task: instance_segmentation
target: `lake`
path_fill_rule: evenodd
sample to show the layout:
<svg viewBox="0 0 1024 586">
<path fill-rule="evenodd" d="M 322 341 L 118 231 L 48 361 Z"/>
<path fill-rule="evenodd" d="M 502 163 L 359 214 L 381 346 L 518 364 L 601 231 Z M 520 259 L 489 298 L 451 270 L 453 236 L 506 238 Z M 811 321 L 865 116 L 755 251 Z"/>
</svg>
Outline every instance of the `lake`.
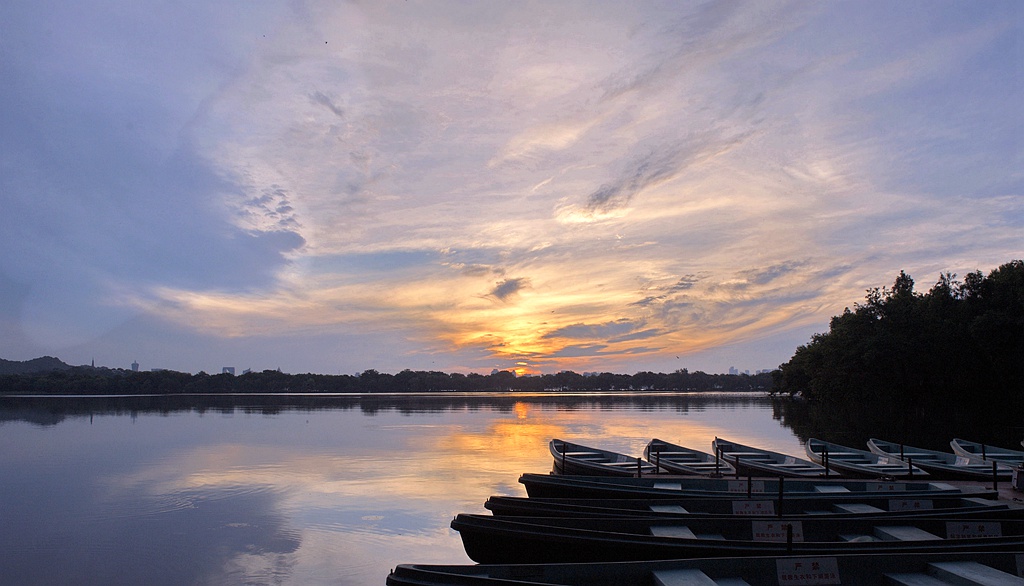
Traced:
<svg viewBox="0 0 1024 586">
<path fill-rule="evenodd" d="M 0 397 L 0 571 L 2 584 L 287 584 L 382 585 L 390 569 L 400 563 L 471 563 L 449 522 L 457 512 L 484 513 L 483 502 L 493 494 L 526 496 L 518 475 L 552 470 L 547 442 L 554 436 L 637 455 L 653 436 L 708 452 L 715 436 L 803 457 L 801 441 L 778 421 L 771 398 L 750 394 L 447 394 L 443 395 L 162 397 L 29 398 Z"/>
</svg>

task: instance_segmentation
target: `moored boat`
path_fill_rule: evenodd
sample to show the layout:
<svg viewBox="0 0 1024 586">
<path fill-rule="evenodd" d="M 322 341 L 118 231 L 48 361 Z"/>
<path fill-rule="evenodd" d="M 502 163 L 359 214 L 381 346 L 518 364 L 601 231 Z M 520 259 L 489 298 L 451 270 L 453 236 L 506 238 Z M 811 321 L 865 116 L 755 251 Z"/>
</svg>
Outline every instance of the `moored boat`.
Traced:
<svg viewBox="0 0 1024 586">
<path fill-rule="evenodd" d="M 575 475 L 594 475 L 623 477 L 640 476 L 657 473 L 657 468 L 639 458 L 615 452 L 582 445 L 553 438 L 549 443 L 549 450 L 554 459 L 554 469 L 558 474 Z"/>
<path fill-rule="evenodd" d="M 766 496 L 747 498 L 737 495 L 731 498 L 620 499 L 530 498 L 506 496 L 490 496 L 483 506 L 496 516 L 612 517 L 661 517 L 678 518 L 701 517 L 779 517 L 797 518 L 807 516 L 822 518 L 861 518 L 903 516 L 913 516 L 1024 519 L 1024 505 L 991 499 L 953 495 L 865 497 L 845 500 L 822 498 L 777 499 Z"/>
<path fill-rule="evenodd" d="M 724 459 L 732 464 L 740 474 L 748 474 L 756 476 L 772 476 L 798 478 L 814 478 L 826 476 L 826 470 L 823 466 L 807 460 L 784 454 L 740 444 L 716 437 L 712 443 L 712 449 Z"/>
<path fill-rule="evenodd" d="M 993 468 L 992 464 L 968 458 L 951 453 L 908 446 L 871 437 L 867 443 L 869 451 L 907 462 L 928 472 L 932 478 L 956 479 L 986 481 L 991 480 L 1001 481 L 1009 480 L 1011 472 L 1008 468 L 1000 467 Z"/>
<path fill-rule="evenodd" d="M 460 565 L 403 564 L 396 567 L 387 578 L 388 586 L 420 586 L 514 584 L 579 586 L 639 586 L 682 584 L 770 586 L 805 584 L 855 584 L 863 586 L 890 584 L 945 584 L 972 583 L 963 578 L 974 578 L 974 583 L 1001 584 L 1008 586 L 1023 586 L 1024 582 L 1020 553 L 970 552 L 966 553 L 884 554 L 722 558 L 642 562 Z"/>
<path fill-rule="evenodd" d="M 974 461 L 987 462 L 993 461 L 1002 466 L 1013 467 L 1024 464 L 1024 451 L 1013 450 L 957 438 L 955 438 L 949 442 L 954 453 Z"/>
<path fill-rule="evenodd" d="M 874 478 L 926 478 L 929 474 L 917 466 L 903 462 L 898 459 L 864 450 L 857 449 L 809 437 L 804 448 L 812 460 L 847 477 Z"/>
<path fill-rule="evenodd" d="M 645 459 L 652 464 L 673 474 L 711 476 L 717 476 L 734 474 L 735 470 L 731 464 L 717 456 L 654 438 L 645 446 L 644 455 Z"/>
<path fill-rule="evenodd" d="M 468 556 L 477 563 L 544 563 L 629 561 L 746 556 L 889 553 L 903 555 L 914 552 L 1024 551 L 1024 520 L 920 518 L 824 519 L 724 518 L 703 519 L 625 518 L 494 517 L 490 515 L 458 514 L 451 523 L 451 528 L 459 532 Z"/>
<path fill-rule="evenodd" d="M 872 481 L 868 480 L 759 478 L 743 479 L 720 479 L 654 475 L 637 478 L 598 476 L 566 476 L 527 473 L 520 475 L 519 482 L 524 485 L 529 496 L 545 498 L 682 498 L 687 497 L 732 498 L 738 495 L 766 494 L 775 497 L 781 490 L 786 498 L 829 498 L 844 499 L 871 496 L 922 494 L 958 494 L 964 496 L 994 495 L 992 491 L 976 486 L 956 486 L 947 483 L 920 481 Z"/>
</svg>

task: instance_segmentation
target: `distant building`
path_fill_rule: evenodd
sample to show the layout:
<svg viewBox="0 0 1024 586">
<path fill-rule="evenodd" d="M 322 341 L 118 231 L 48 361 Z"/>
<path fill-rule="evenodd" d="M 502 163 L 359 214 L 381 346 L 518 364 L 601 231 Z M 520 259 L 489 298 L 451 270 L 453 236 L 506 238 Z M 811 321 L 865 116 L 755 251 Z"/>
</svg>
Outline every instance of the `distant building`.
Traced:
<svg viewBox="0 0 1024 586">
<path fill-rule="evenodd" d="M 140 365 L 137 361 L 133 361 L 133 363 L 131 363 L 131 370 L 134 372 L 138 372 L 139 370 Z"/>
<path fill-rule="evenodd" d="M 235 374 L 235 367 L 231 366 L 229 367 L 223 367 L 222 370 L 222 374 L 236 375 Z"/>
<path fill-rule="evenodd" d="M 731 375 L 735 375 L 739 374 L 739 372 L 737 368 L 731 366 L 728 370 L 728 374 Z"/>
</svg>

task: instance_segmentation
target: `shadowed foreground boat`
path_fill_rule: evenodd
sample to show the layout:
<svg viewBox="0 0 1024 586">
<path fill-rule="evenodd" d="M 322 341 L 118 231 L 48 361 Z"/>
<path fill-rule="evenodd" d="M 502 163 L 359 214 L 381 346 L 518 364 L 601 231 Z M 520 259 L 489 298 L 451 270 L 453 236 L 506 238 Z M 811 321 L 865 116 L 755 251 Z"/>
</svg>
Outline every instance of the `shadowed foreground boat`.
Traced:
<svg viewBox="0 0 1024 586">
<path fill-rule="evenodd" d="M 934 519 L 897 517 L 866 519 L 804 519 L 744 518 L 720 519 L 498 517 L 487 515 L 459 514 L 451 523 L 451 528 L 459 532 L 468 556 L 478 563 L 536 563 L 626 561 L 743 556 L 884 553 L 900 554 L 935 551 L 1024 551 L 1024 520 Z"/>
<path fill-rule="evenodd" d="M 864 450 L 857 449 L 821 440 L 810 438 L 804 447 L 809 457 L 815 462 L 846 477 L 863 478 L 924 478 L 930 475 L 917 466 L 903 462 L 898 459 Z"/>
<path fill-rule="evenodd" d="M 657 470 L 654 466 L 638 458 L 615 452 L 586 446 L 557 439 L 552 439 L 549 443 L 549 450 L 554 459 L 554 469 L 558 474 L 573 475 L 591 475 L 621 477 L 635 477 L 655 474 Z"/>
<path fill-rule="evenodd" d="M 988 499 L 938 495 L 930 497 L 904 498 L 893 497 L 862 498 L 853 500 L 817 499 L 812 498 L 783 500 L 781 504 L 774 498 L 693 499 L 552 499 L 492 496 L 483 505 L 496 516 L 613 517 L 666 517 L 670 518 L 755 516 L 768 517 L 790 517 L 809 516 L 835 518 L 865 518 L 895 516 L 970 516 L 974 518 L 987 518 L 1024 519 L 1024 505 L 1012 504 Z"/>
<path fill-rule="evenodd" d="M 1017 553 L 956 553 L 952 554 L 863 555 L 757 557 L 609 563 L 516 565 L 400 565 L 388 576 L 387 584 L 391 586 L 418 586 L 508 584 L 616 586 L 636 586 L 731 585 L 764 586 L 844 584 L 866 586 L 931 584 L 1002 584 L 1008 586 L 1024 586 L 1024 555 Z"/>
<path fill-rule="evenodd" d="M 663 441 L 659 439 L 652 439 L 645 448 L 644 453 L 645 459 L 652 464 L 673 474 L 708 476 L 735 474 L 735 470 L 731 464 L 714 455 Z"/>
<path fill-rule="evenodd" d="M 652 476 L 640 478 L 620 478 L 596 476 L 565 476 L 524 473 L 519 479 L 531 497 L 550 498 L 672 498 L 703 497 L 732 498 L 740 494 L 759 494 L 778 495 L 780 479 L 731 479 L 692 478 L 673 476 Z M 977 487 L 959 487 L 940 482 L 841 480 L 802 480 L 786 479 L 781 481 L 785 499 L 791 498 L 832 496 L 838 498 L 900 494 L 961 494 L 965 496 L 996 496 L 992 491 Z"/>
<path fill-rule="evenodd" d="M 915 466 L 927 471 L 932 478 L 957 479 L 983 481 L 992 481 L 994 476 L 997 481 L 1010 480 L 1011 470 L 1004 467 L 997 467 L 994 472 L 992 463 L 984 462 L 951 453 L 908 446 L 871 437 L 867 443 L 870 451 L 908 462 L 912 462 Z"/>
<path fill-rule="evenodd" d="M 724 459 L 737 468 L 740 474 L 756 476 L 767 476 L 797 478 L 821 478 L 826 477 L 826 469 L 819 464 L 789 455 L 740 444 L 716 437 L 712 443 L 712 449 Z"/>
</svg>

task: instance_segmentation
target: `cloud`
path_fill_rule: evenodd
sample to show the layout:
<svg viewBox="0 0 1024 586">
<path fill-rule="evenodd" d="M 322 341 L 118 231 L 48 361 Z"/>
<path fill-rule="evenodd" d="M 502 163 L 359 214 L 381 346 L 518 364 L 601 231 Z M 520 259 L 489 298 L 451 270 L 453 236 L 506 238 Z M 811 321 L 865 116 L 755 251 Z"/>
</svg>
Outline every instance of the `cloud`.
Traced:
<svg viewBox="0 0 1024 586">
<path fill-rule="evenodd" d="M 310 95 L 310 99 L 315 103 L 319 104 L 325 107 L 333 113 L 339 118 L 343 119 L 346 117 L 343 109 L 334 103 L 334 101 L 328 96 L 322 92 L 316 91 Z"/>
<path fill-rule="evenodd" d="M 715 348 L 754 348 L 794 331 L 807 332 L 904 269 L 918 277 L 991 268 L 1019 253 L 1021 177 L 1021 114 L 1012 41 L 1022 18 L 1017 8 L 996 2 L 980 8 L 748 2 L 694 5 L 552 4 L 529 6 L 384 5 L 323 3 L 166 5 L 157 9 L 86 2 L 57 12 L 27 3 L 10 7 L 0 25 L 8 53 L 0 95 L 0 189 L 5 195 L 0 227 L 0 294 L 14 305 L 3 310 L 4 349 L 56 354 L 69 347 L 87 362 L 90 342 L 114 352 L 119 338 L 192 340 L 159 347 L 184 368 L 210 354 L 282 355 L 279 366 L 323 370 L 493 368 L 527 361 L 527 369 L 675 369 L 678 354 L 729 359 Z M 358 350 L 362 336 L 391 351 Z M 773 366 L 793 350 L 779 347 Z"/>
<path fill-rule="evenodd" d="M 657 186 L 676 177 L 689 167 L 712 159 L 727 152 L 744 141 L 745 136 L 738 136 L 726 139 L 705 136 L 686 145 L 663 145 L 662 149 L 656 152 L 651 152 L 630 163 L 625 172 L 612 182 L 603 185 L 587 197 L 587 211 L 607 213 L 609 210 L 627 205 L 635 195 L 648 188 Z"/>
<path fill-rule="evenodd" d="M 614 338 L 609 339 L 609 343 L 617 343 L 654 338 L 665 335 L 665 334 L 669 333 L 665 330 L 653 328 L 638 331 Z"/>
<path fill-rule="evenodd" d="M 615 321 L 601 324 L 575 324 L 559 328 L 547 333 L 542 337 L 547 338 L 588 339 L 604 339 L 624 335 L 643 325 L 624 319 Z"/>
<path fill-rule="evenodd" d="M 516 278 L 512 279 L 506 279 L 500 282 L 490 291 L 488 295 L 502 301 L 506 301 L 520 292 L 521 290 L 529 285 L 529 279 L 523 278 Z"/>
</svg>

